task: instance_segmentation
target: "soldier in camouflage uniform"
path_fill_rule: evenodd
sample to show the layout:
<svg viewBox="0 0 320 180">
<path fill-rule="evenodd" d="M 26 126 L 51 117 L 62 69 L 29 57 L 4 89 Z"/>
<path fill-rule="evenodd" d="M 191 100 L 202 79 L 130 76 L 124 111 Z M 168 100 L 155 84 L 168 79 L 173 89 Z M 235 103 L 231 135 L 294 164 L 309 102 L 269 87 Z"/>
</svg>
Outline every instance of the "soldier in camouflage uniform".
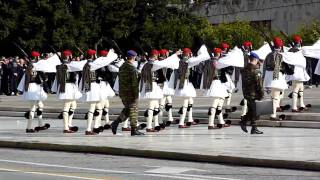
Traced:
<svg viewBox="0 0 320 180">
<path fill-rule="evenodd" d="M 241 75 L 243 78 L 242 87 L 243 91 L 243 95 L 244 97 L 247 101 L 248 110 L 246 114 L 242 119 L 240 122 L 241 129 L 245 132 L 247 133 L 248 132 L 246 128 L 247 121 L 251 122 L 252 129 L 251 130 L 251 134 L 263 134 L 263 132 L 262 132 L 257 129 L 256 120 L 257 119 L 255 105 L 255 100 L 259 100 L 263 99 L 264 94 L 262 82 L 261 73 L 259 70 L 259 59 L 260 59 L 258 55 L 252 52 L 251 51 L 249 58 L 249 64 L 242 70 L 241 71 Z"/>
<path fill-rule="evenodd" d="M 113 134 L 116 134 L 117 128 L 119 124 L 120 123 L 124 121 L 129 117 L 130 118 L 131 132 L 131 136 L 141 135 L 145 135 L 137 130 L 138 111 L 137 104 L 138 106 L 139 91 L 139 87 L 138 72 L 134 66 L 133 63 L 134 62 L 137 55 L 136 51 L 131 50 L 127 52 L 128 58 L 124 64 L 120 67 L 119 72 L 119 96 L 121 99 L 124 105 L 124 107 L 121 113 L 118 117 L 111 125 L 112 130 Z"/>
</svg>

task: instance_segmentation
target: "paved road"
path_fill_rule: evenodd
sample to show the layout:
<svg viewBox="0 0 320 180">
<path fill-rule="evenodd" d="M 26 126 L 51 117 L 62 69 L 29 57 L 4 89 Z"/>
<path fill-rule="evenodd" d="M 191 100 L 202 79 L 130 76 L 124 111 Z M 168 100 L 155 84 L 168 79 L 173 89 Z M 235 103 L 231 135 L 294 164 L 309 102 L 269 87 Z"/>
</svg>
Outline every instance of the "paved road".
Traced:
<svg viewBox="0 0 320 180">
<path fill-rule="evenodd" d="M 143 137 L 131 137 L 129 133 L 123 133 L 116 136 L 112 135 L 110 130 L 106 131 L 96 136 L 84 136 L 85 121 L 75 119 L 74 124 L 80 126 L 80 131 L 74 134 L 62 134 L 62 124 L 61 120 L 53 120 L 47 121 L 53 126 L 48 130 L 33 134 L 25 134 L 26 121 L 22 118 L 12 118 L 0 117 L 1 126 L 0 127 L 0 141 L 20 142 L 31 143 L 35 148 L 39 146 L 34 143 L 44 143 L 65 145 L 86 146 L 101 148 L 105 147 L 109 147 L 125 149 L 132 149 L 142 151 L 148 150 L 165 152 L 167 153 L 174 152 L 200 155 L 219 156 L 227 156 L 247 158 L 278 160 L 293 161 L 301 161 L 311 163 L 320 163 L 320 157 L 319 153 L 320 145 L 320 133 L 319 129 L 288 128 L 271 128 L 267 127 L 259 128 L 266 134 L 260 135 L 252 135 L 243 133 L 238 126 L 214 130 L 208 130 L 206 125 L 202 125 L 194 126 L 188 129 L 178 129 L 175 125 L 157 133 L 148 133 Z"/>
<path fill-rule="evenodd" d="M 9 149 L 0 149 L 0 180 L 16 180 L 20 179 L 29 180 L 74 180 L 78 179 L 91 180 L 98 180 L 103 179 L 114 180 L 118 180 L 122 179 L 127 180 L 147 180 L 151 179 L 156 180 L 180 179 L 185 180 L 265 180 L 319 180 L 320 176 L 320 172 L 299 171 L 280 169 L 245 167 L 200 163 L 185 162 L 127 157 L 73 153 L 54 152 L 42 151 L 32 151 Z"/>
</svg>

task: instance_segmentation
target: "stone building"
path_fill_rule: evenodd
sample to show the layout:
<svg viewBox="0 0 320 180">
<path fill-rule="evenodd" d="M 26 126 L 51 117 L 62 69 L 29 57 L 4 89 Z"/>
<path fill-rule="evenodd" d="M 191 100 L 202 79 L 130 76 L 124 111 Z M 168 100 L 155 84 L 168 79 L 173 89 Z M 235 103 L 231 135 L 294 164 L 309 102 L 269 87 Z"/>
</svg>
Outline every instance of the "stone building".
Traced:
<svg viewBox="0 0 320 180">
<path fill-rule="evenodd" d="M 207 17 L 209 21 L 213 24 L 226 23 L 233 22 L 237 20 L 245 20 L 250 22 L 255 23 L 261 24 L 270 29 L 276 30 L 280 30 L 284 31 L 288 33 L 292 33 L 298 30 L 301 26 L 305 24 L 310 24 L 314 20 L 320 20 L 320 0 L 198 0 L 197 3 L 194 3 L 192 9 L 193 13 L 197 14 L 198 16 Z"/>
</svg>

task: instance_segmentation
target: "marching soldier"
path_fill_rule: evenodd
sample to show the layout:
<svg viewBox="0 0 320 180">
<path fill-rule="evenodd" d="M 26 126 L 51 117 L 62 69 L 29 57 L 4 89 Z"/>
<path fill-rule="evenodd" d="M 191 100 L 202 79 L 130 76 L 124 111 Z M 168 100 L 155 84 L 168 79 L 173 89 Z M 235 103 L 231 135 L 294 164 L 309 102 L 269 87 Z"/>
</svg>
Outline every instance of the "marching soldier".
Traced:
<svg viewBox="0 0 320 180">
<path fill-rule="evenodd" d="M 264 80 L 264 87 L 267 88 L 271 88 L 271 95 L 273 103 L 273 113 L 270 117 L 270 120 L 278 120 L 283 119 L 286 117 L 283 115 L 281 115 L 280 118 L 281 119 L 277 118 L 277 111 L 283 111 L 280 107 L 280 103 L 281 99 L 283 96 L 284 90 L 288 88 L 287 83 L 285 79 L 285 74 L 291 73 L 292 72 L 288 72 L 290 66 L 286 63 L 283 60 L 283 56 L 279 53 L 283 52 L 283 42 L 281 38 L 275 37 L 273 40 L 274 47 L 272 52 L 268 54 L 265 60 L 265 68 L 266 70 Z"/>
<path fill-rule="evenodd" d="M 129 117 L 130 118 L 131 132 L 131 136 L 144 135 L 144 134 L 139 131 L 138 131 L 137 127 L 138 115 L 138 109 L 137 109 L 139 94 L 139 87 L 138 72 L 134 64 L 137 54 L 135 51 L 131 50 L 126 53 L 128 57 L 125 63 L 120 67 L 118 76 L 119 78 L 119 95 L 123 103 L 124 107 L 121 113 L 117 118 L 111 125 L 112 130 L 113 134 L 116 134 L 119 123 L 123 122 L 124 121 Z"/>
<path fill-rule="evenodd" d="M 175 90 L 172 83 L 171 86 L 169 82 L 170 80 L 171 74 L 173 73 L 173 69 L 171 68 L 164 68 L 163 71 L 165 81 L 163 85 L 163 92 L 164 96 L 161 100 L 160 105 L 160 112 L 159 116 L 160 118 L 160 122 L 163 122 L 163 112 L 164 110 L 167 111 L 168 115 L 168 120 L 167 120 L 165 125 L 168 126 L 170 126 L 173 121 L 172 108 L 172 96 L 174 96 Z M 169 51 L 165 49 L 161 49 L 163 50 L 160 50 L 160 60 L 163 60 L 169 57 Z"/>
<path fill-rule="evenodd" d="M 198 55 L 195 57 L 191 57 L 191 50 L 188 48 L 184 48 L 182 58 L 179 63 L 179 68 L 173 73 L 172 74 L 169 83 L 175 84 L 174 85 L 175 91 L 175 95 L 179 97 L 183 97 L 184 98 L 182 106 L 179 111 L 180 117 L 179 124 L 178 128 L 188 128 L 192 125 L 196 125 L 197 123 L 193 121 L 192 112 L 193 102 L 193 98 L 196 97 L 196 91 L 193 85 L 189 80 L 190 72 L 190 68 L 191 68 L 197 65 L 203 61 L 210 59 L 210 56 L 205 46 L 202 46 L 198 52 Z M 185 119 L 188 112 L 188 121 L 185 125 Z"/>
<path fill-rule="evenodd" d="M 97 72 L 96 70 L 108 65 L 112 62 L 118 57 L 113 51 L 109 52 L 107 57 L 100 57 L 96 59 L 96 51 L 89 49 L 87 52 L 88 57 L 87 61 L 82 70 L 82 78 L 80 84 L 80 89 L 82 93 L 81 100 L 90 104 L 89 109 L 87 115 L 87 128 L 84 135 L 96 135 L 100 132 L 103 131 L 103 127 L 101 125 L 102 110 L 102 106 L 101 101 L 103 100 L 104 92 L 101 91 L 100 84 L 101 79 L 97 76 Z M 92 122 L 94 117 L 94 121 L 95 119 L 93 130 L 92 129 Z"/>
<path fill-rule="evenodd" d="M 247 122 L 250 121 L 251 123 L 252 128 L 251 130 L 251 134 L 263 134 L 263 132 L 257 129 L 256 120 L 257 119 L 255 105 L 255 101 L 263 99 L 264 93 L 263 87 L 262 84 L 261 72 L 259 70 L 259 59 L 260 59 L 258 55 L 252 52 L 251 51 L 249 58 L 249 62 L 241 72 L 241 76 L 243 77 L 242 82 L 243 95 L 244 97 L 247 101 L 248 110 L 246 114 L 242 119 L 240 122 L 240 126 L 243 131 L 247 133 L 248 132 L 246 126 Z"/>
<path fill-rule="evenodd" d="M 214 57 L 212 57 L 212 59 L 205 61 L 202 78 L 200 88 L 205 90 L 204 92 L 204 96 L 212 98 L 212 104 L 208 111 L 209 118 L 208 129 L 214 129 L 219 128 L 226 127 L 230 126 L 230 122 L 226 124 L 224 120 L 223 121 L 222 108 L 225 98 L 226 96 L 227 98 L 228 94 L 226 87 L 221 83 L 219 75 L 219 71 L 216 66 L 217 62 L 221 56 L 222 49 L 218 48 L 214 48 L 213 53 L 214 53 Z M 217 116 L 219 121 L 216 127 L 214 126 L 214 122 L 215 116 Z"/>
<path fill-rule="evenodd" d="M 64 105 L 63 110 L 59 118 L 63 119 L 64 124 L 64 128 L 63 133 L 73 133 L 78 131 L 78 127 L 72 125 L 73 116 L 77 106 L 77 102 L 76 102 L 82 95 L 78 87 L 78 82 L 79 78 L 77 72 L 71 72 L 68 70 L 68 66 L 72 58 L 72 52 L 68 50 L 64 50 L 62 54 L 63 54 L 63 59 L 62 64 L 57 66 L 56 68 L 57 70 L 55 82 L 53 84 L 52 91 L 57 93 L 58 99 L 64 101 Z"/>
<path fill-rule="evenodd" d="M 294 69 L 294 74 L 290 76 L 290 75 L 285 78 L 289 81 L 292 81 L 292 85 L 293 91 L 290 97 L 292 98 L 292 112 L 299 112 L 303 111 L 307 109 L 305 104 L 304 103 L 304 82 L 306 82 L 310 80 L 310 77 L 307 72 L 305 68 L 299 66 L 295 66 Z M 293 46 L 290 50 L 289 48 L 289 52 L 297 52 L 301 50 L 301 48 L 302 40 L 300 36 L 296 35 L 294 35 L 292 39 L 293 40 L 294 48 Z M 298 110 L 298 98 L 300 103 L 300 107 Z"/>
<path fill-rule="evenodd" d="M 23 92 L 23 99 L 30 102 L 30 111 L 26 112 L 25 117 L 28 119 L 26 133 L 32 133 L 36 132 L 50 128 L 50 124 L 46 123 L 47 124 L 43 124 L 42 118 L 43 108 L 44 106 L 43 101 L 47 99 L 47 95 L 43 88 L 43 84 L 47 79 L 45 76 L 44 72 L 38 71 L 36 71 L 34 66 L 33 63 L 35 63 L 39 60 L 40 54 L 39 52 L 33 51 L 30 55 L 34 58 L 29 63 L 27 67 L 26 71 L 19 85 L 18 90 Z M 38 126 L 33 129 L 32 126 L 32 122 L 34 118 L 35 114 L 35 112 L 38 117 Z"/>
<path fill-rule="evenodd" d="M 116 96 L 114 91 L 111 87 L 111 83 L 113 83 L 113 80 L 112 73 L 109 71 L 108 66 L 106 66 L 96 70 L 98 80 L 100 81 L 99 86 L 100 84 L 101 95 L 101 99 L 100 103 L 102 107 L 103 111 L 102 112 L 102 117 L 103 115 L 105 122 L 105 124 L 102 129 L 101 126 L 101 121 L 96 123 L 95 122 L 94 132 L 102 131 L 104 129 L 109 129 L 111 128 L 109 118 L 109 98 Z M 108 51 L 104 50 L 102 50 L 98 52 L 101 57 L 105 57 L 108 55 Z"/>
<path fill-rule="evenodd" d="M 233 74 L 234 70 L 234 68 L 233 66 L 229 66 L 222 69 L 221 68 L 222 83 L 227 87 L 228 95 L 226 98 L 226 107 L 225 112 L 228 113 L 236 111 L 237 108 L 235 107 L 231 107 L 231 101 L 233 92 L 235 88 L 235 84 L 233 82 L 231 78 Z M 228 53 L 230 49 L 230 45 L 226 43 L 221 43 L 220 47 L 221 47 L 222 52 L 222 56 L 226 56 Z"/>
<path fill-rule="evenodd" d="M 156 132 L 161 130 L 159 123 L 158 115 L 160 111 L 159 106 L 159 102 L 163 97 L 163 92 L 159 85 L 161 83 L 163 83 L 164 79 L 162 68 L 178 68 L 179 60 L 178 56 L 179 51 L 175 54 L 161 61 L 158 60 L 159 52 L 156 50 L 152 50 L 151 55 L 148 62 L 144 66 L 141 73 L 140 88 L 140 98 L 149 100 L 149 106 L 145 113 L 145 117 L 147 117 L 147 127 L 146 132 Z M 152 126 L 152 119 L 154 119 L 154 129 Z M 164 126 L 161 127 L 164 128 Z"/>
</svg>

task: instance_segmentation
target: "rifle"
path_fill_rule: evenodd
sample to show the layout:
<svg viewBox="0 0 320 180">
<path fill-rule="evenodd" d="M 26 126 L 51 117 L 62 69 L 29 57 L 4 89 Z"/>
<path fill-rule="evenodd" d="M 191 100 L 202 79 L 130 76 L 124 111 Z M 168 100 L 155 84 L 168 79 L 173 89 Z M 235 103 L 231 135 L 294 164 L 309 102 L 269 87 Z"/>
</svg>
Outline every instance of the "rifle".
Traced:
<svg viewBox="0 0 320 180">
<path fill-rule="evenodd" d="M 148 55 L 147 54 L 144 50 L 139 42 L 133 39 L 131 40 L 134 42 L 134 46 L 136 46 L 144 55 Z"/>
<path fill-rule="evenodd" d="M 94 46 L 97 53 L 98 45 L 102 42 L 103 38 L 102 36 L 95 44 Z"/>
<path fill-rule="evenodd" d="M 53 46 L 49 45 L 50 49 L 57 55 L 60 60 L 61 64 L 63 61 L 62 57 L 61 57 Z"/>
<path fill-rule="evenodd" d="M 284 36 L 285 36 L 292 48 L 293 46 L 294 48 L 294 44 L 289 37 L 288 34 L 287 34 L 281 30 L 280 33 Z"/>
<path fill-rule="evenodd" d="M 122 50 L 121 50 L 115 40 L 111 40 L 112 44 L 116 49 L 123 57 L 124 58 L 126 59 L 126 57 Z"/>
<path fill-rule="evenodd" d="M 80 55 L 84 55 L 84 52 L 76 45 L 75 44 L 76 49 L 82 54 Z"/>
<path fill-rule="evenodd" d="M 31 62 L 30 58 L 26 52 L 15 42 L 12 42 L 20 51 L 27 59 L 30 63 Z"/>
</svg>

